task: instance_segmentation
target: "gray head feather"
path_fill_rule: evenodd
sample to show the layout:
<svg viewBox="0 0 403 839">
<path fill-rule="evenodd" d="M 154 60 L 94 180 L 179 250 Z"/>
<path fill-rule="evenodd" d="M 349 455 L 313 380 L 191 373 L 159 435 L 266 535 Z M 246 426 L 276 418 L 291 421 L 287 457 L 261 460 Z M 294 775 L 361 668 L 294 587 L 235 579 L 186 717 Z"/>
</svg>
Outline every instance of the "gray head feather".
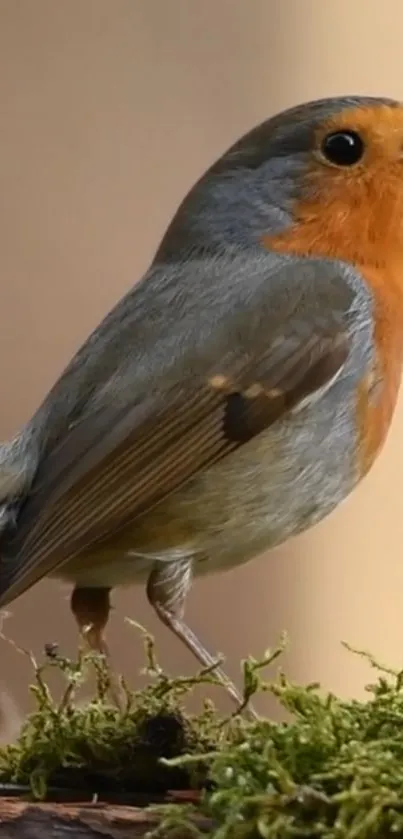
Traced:
<svg viewBox="0 0 403 839">
<path fill-rule="evenodd" d="M 259 234 L 268 230 L 274 233 L 290 223 L 292 206 L 298 184 L 298 177 L 306 168 L 316 128 L 332 116 L 349 108 L 383 105 L 395 107 L 400 103 L 386 98 L 352 96 L 318 100 L 294 107 L 267 120 L 247 133 L 218 159 L 190 191 L 180 206 L 160 245 L 155 258 L 156 262 L 176 262 L 180 254 L 184 258 L 203 252 L 215 253 L 223 249 L 244 247 L 256 242 Z"/>
</svg>

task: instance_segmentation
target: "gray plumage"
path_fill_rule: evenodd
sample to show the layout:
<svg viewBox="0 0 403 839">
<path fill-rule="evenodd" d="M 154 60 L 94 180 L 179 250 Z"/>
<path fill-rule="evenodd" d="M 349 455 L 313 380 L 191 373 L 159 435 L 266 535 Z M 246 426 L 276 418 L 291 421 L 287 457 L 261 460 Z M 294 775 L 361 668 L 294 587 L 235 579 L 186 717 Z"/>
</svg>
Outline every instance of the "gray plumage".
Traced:
<svg viewBox="0 0 403 839">
<path fill-rule="evenodd" d="M 7 603 L 46 574 L 57 574 L 81 586 L 113 586 L 154 576 L 154 595 L 163 574 L 183 590 L 174 600 L 182 603 L 192 576 L 245 561 L 319 520 L 344 499 L 361 476 L 351 467 L 355 437 L 352 397 L 359 381 L 373 366 L 373 299 L 357 270 L 339 261 L 274 254 L 260 244 L 263 234 L 280 232 L 293 224 L 293 203 L 303 189 L 317 126 L 337 112 L 366 105 L 396 107 L 392 100 L 351 97 L 306 104 L 265 122 L 232 147 L 196 184 L 178 210 L 145 277 L 116 306 L 84 344 L 17 440 L 0 453 L 0 500 L 6 515 L 19 501 L 15 528 L 6 528 L 0 541 L 0 605 Z"/>
</svg>

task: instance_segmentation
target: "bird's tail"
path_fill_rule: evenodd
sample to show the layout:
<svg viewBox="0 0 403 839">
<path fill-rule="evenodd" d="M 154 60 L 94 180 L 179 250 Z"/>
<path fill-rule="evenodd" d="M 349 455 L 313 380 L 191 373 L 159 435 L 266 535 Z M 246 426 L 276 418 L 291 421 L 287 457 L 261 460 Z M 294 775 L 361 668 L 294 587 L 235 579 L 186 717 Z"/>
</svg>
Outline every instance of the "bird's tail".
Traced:
<svg viewBox="0 0 403 839">
<path fill-rule="evenodd" d="M 0 443 L 0 536 L 15 526 L 18 508 L 29 490 L 39 463 L 39 452 L 33 435 L 29 433 L 28 429 L 24 429 L 21 433 L 17 435 L 11 440 Z"/>
</svg>

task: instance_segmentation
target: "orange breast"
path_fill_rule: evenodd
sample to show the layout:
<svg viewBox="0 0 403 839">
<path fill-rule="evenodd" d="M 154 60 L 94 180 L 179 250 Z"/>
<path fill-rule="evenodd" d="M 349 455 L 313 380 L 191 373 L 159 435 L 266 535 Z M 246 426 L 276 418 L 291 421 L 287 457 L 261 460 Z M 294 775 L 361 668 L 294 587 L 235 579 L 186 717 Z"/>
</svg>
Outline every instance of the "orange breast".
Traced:
<svg viewBox="0 0 403 839">
<path fill-rule="evenodd" d="M 359 437 L 357 456 L 359 472 L 362 478 L 372 465 L 386 438 L 398 396 L 403 359 L 403 255 L 397 259 L 396 251 L 380 247 L 378 259 L 372 249 L 367 262 L 357 258 L 357 243 L 360 237 L 360 229 L 354 234 L 352 229 L 350 241 L 341 241 L 334 228 L 334 220 L 338 218 L 333 208 L 327 219 L 322 209 L 317 224 L 312 216 L 308 225 L 301 223 L 276 236 L 265 235 L 263 242 L 267 248 L 278 252 L 320 256 L 338 259 L 352 263 L 370 287 L 374 302 L 374 332 L 376 368 L 368 373 L 358 387 L 356 398 L 357 429 Z"/>
<path fill-rule="evenodd" d="M 357 391 L 357 424 L 360 442 L 357 454 L 359 470 L 362 476 L 366 474 L 385 441 L 390 425 L 397 399 L 400 384 L 403 356 L 403 308 L 400 284 L 403 280 L 403 263 L 401 278 L 394 278 L 392 266 L 387 276 L 379 269 L 367 266 L 356 266 L 371 288 L 374 298 L 374 336 L 377 364 L 377 369 L 370 371 L 360 384 Z M 379 392 L 372 392 L 374 383 Z"/>
<path fill-rule="evenodd" d="M 357 449 L 358 469 L 362 476 L 368 471 L 385 440 L 397 400 L 403 363 L 403 168 L 402 154 L 403 108 L 376 107 L 349 109 L 331 118 L 319 131 L 323 137 L 329 131 L 353 128 L 367 138 L 367 157 L 358 168 L 328 166 L 314 154 L 304 174 L 305 198 L 295 201 L 293 212 L 295 223 L 279 235 L 263 237 L 263 245 L 276 251 L 338 259 L 350 263 L 370 287 L 374 303 L 374 321 L 375 367 L 360 383 L 356 396 L 356 413 L 359 442 Z"/>
</svg>

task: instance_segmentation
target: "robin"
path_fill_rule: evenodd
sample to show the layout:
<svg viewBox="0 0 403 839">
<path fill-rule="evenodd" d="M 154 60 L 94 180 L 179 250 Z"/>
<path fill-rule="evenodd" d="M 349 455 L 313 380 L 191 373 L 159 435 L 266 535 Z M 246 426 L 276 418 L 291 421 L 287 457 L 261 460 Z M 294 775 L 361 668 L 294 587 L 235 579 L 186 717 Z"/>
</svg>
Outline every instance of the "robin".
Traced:
<svg viewBox="0 0 403 839">
<path fill-rule="evenodd" d="M 193 577 L 236 567 L 319 522 L 346 498 L 371 467 L 385 442 L 397 399 L 403 360 L 403 105 L 389 99 L 348 96 L 303 104 L 264 122 L 228 150 L 196 184 L 180 206 L 144 278 L 117 305 L 83 345 L 25 428 L 0 452 L 0 607 L 9 603 L 46 575 L 73 583 L 71 606 L 80 628 L 91 646 L 105 652 L 104 630 L 109 616 L 109 592 L 115 586 L 144 582 L 149 600 L 159 617 L 206 667 L 213 659 L 184 620 L 184 605 Z M 239 703 L 239 691 L 219 672 L 232 697 Z"/>
</svg>

